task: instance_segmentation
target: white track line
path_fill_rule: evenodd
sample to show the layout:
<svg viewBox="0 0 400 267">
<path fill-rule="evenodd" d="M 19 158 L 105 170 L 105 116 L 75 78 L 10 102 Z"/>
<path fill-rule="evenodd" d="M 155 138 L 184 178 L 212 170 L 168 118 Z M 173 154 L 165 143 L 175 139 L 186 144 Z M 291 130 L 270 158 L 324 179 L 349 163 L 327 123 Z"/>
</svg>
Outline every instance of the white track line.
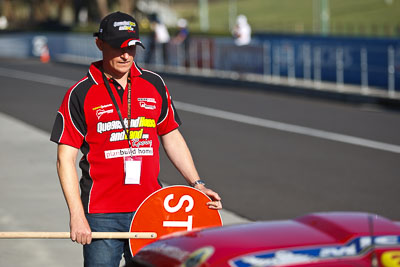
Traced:
<svg viewBox="0 0 400 267">
<path fill-rule="evenodd" d="M 79 81 L 74 81 L 72 80 L 59 78 L 48 75 L 39 74 L 35 73 L 17 70 L 14 70 L 0 67 L 0 76 L 11 78 L 36 82 L 52 85 L 56 86 L 67 87 L 67 89 Z"/>
<path fill-rule="evenodd" d="M 335 133 L 301 126 L 279 122 L 260 118 L 253 117 L 236 113 L 224 111 L 216 109 L 175 101 L 173 102 L 178 109 L 208 116 L 257 126 L 293 133 L 316 137 L 329 140 L 376 149 L 396 153 L 400 153 L 400 146 L 361 138 L 352 136 Z"/>
</svg>

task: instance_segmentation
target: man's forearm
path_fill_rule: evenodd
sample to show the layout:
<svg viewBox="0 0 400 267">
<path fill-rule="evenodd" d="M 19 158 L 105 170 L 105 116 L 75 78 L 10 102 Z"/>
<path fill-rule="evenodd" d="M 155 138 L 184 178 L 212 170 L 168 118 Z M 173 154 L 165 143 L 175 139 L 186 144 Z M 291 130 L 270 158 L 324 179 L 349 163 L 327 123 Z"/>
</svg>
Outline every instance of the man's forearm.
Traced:
<svg viewBox="0 0 400 267">
<path fill-rule="evenodd" d="M 161 137 L 161 140 L 168 157 L 185 179 L 189 185 L 193 185 L 195 181 L 200 180 L 199 175 L 196 169 L 189 149 L 183 137 L 178 130 L 175 130 Z M 193 186 L 198 189 L 214 200 L 207 203 L 210 208 L 215 209 L 222 209 L 221 198 L 217 193 L 201 184 Z"/>
<path fill-rule="evenodd" d="M 77 151 L 75 152 L 73 148 L 63 145 L 59 145 L 58 151 L 57 164 L 57 170 L 63 192 L 71 215 L 83 212 L 83 208 L 80 197 L 78 177 L 75 165 Z"/>
<path fill-rule="evenodd" d="M 61 185 L 68 207 L 70 214 L 70 225 L 71 239 L 83 245 L 91 243 L 91 230 L 86 218 L 80 195 L 78 177 L 76 169 L 76 160 L 78 149 L 64 145 L 58 145 L 57 169 Z"/>
<path fill-rule="evenodd" d="M 190 186 L 194 182 L 199 179 L 199 175 L 195 167 L 192 156 L 188 147 L 183 137 L 178 130 L 175 130 L 162 137 L 161 138 L 162 143 L 167 155 L 173 164 L 182 175 Z"/>
</svg>

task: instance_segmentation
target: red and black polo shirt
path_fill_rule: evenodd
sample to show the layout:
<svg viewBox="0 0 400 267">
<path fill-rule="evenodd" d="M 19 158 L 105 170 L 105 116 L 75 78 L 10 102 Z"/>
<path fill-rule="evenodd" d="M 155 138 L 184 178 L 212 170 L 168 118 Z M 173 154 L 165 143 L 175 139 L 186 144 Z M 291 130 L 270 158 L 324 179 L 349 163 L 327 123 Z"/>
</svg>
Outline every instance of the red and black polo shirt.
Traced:
<svg viewBox="0 0 400 267">
<path fill-rule="evenodd" d="M 130 137 L 135 155 L 140 156 L 142 162 L 140 184 L 125 184 L 124 169 L 124 158 L 129 152 L 129 144 L 116 109 L 104 83 L 101 69 L 102 61 L 92 63 L 87 75 L 76 84 L 68 90 L 60 107 L 52 131 L 51 140 L 59 144 L 65 144 L 79 149 L 84 153 L 79 165 L 82 171 L 82 176 L 80 183 L 82 201 L 86 212 L 92 213 L 134 212 L 146 197 L 161 187 L 158 181 L 159 167 L 159 136 L 166 134 L 179 127 L 181 123 L 173 104 L 167 88 L 163 80 L 158 74 L 140 68 L 134 63 L 131 69 L 131 114 Z M 109 82 L 110 86 L 124 119 L 124 123 L 128 128 L 127 115 L 127 89 L 120 96 L 114 82 Z"/>
</svg>

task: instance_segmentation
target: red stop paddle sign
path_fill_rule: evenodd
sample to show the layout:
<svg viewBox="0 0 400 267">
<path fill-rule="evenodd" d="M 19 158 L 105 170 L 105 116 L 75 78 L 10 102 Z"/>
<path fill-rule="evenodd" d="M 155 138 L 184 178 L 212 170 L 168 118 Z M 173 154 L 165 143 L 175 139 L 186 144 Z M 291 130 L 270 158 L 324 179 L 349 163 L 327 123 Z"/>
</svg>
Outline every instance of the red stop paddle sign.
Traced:
<svg viewBox="0 0 400 267">
<path fill-rule="evenodd" d="M 185 186 L 171 186 L 158 190 L 145 199 L 139 207 L 134 216 L 131 223 L 130 232 L 156 232 L 157 238 L 180 231 L 188 231 L 208 227 L 222 226 L 222 221 L 218 210 L 209 209 L 206 203 L 212 200 L 209 197 L 200 191 L 191 187 Z M 143 246 L 155 241 L 150 239 L 129 239 L 131 254 L 135 255 Z"/>
</svg>

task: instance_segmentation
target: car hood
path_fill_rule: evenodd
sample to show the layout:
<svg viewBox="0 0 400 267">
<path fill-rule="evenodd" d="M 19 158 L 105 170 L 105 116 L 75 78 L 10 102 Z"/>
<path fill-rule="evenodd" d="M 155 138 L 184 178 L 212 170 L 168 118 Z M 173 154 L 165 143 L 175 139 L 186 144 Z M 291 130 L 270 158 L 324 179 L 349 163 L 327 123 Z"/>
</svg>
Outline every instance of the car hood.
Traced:
<svg viewBox="0 0 400 267">
<path fill-rule="evenodd" d="M 243 259 L 256 261 L 260 258 L 274 260 L 279 262 L 279 258 L 297 260 L 301 262 L 321 258 L 331 259 L 337 257 L 362 255 L 372 246 L 399 246 L 400 232 L 400 225 L 385 218 L 373 214 L 353 212 L 331 212 L 310 214 L 292 220 L 272 221 L 266 221 L 197 230 L 163 238 L 143 248 L 134 258 L 149 262 L 156 266 L 178 266 L 194 257 L 199 261 L 207 262 L 207 266 L 223 266 L 228 263 L 232 266 L 247 266 L 238 264 Z M 160 264 L 168 261 L 168 265 Z"/>
</svg>

